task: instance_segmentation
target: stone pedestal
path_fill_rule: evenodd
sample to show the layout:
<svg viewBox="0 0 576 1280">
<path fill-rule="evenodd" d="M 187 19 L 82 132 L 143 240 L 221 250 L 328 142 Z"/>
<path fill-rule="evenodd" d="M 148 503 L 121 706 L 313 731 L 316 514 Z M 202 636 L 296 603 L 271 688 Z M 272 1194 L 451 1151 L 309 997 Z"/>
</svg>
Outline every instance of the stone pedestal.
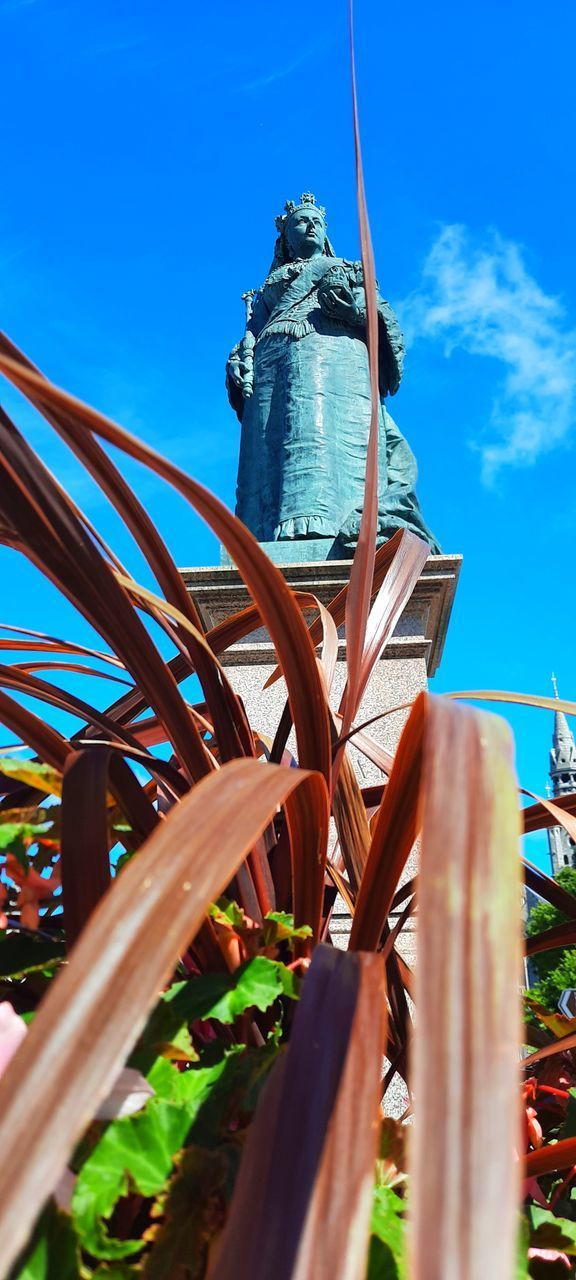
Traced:
<svg viewBox="0 0 576 1280">
<path fill-rule="evenodd" d="M 430 556 L 367 688 L 356 724 L 384 711 L 412 702 L 439 667 L 461 563 L 461 556 Z M 251 725 L 267 739 L 274 736 L 286 698 L 285 681 L 279 680 L 269 689 L 262 688 L 276 665 L 274 651 L 265 628 L 260 628 L 220 656 L 234 688 L 244 701 Z M 250 597 L 236 569 L 229 563 L 217 567 L 182 569 L 184 580 L 207 626 L 213 626 L 250 604 Z M 292 588 L 312 593 L 327 605 L 348 581 L 351 564 L 350 560 L 297 561 L 294 556 L 292 564 L 278 566 Z M 370 735 L 390 751 L 394 751 L 408 714 L 407 708 L 393 712 L 369 728 Z M 351 752 L 361 786 L 379 782 L 382 777 L 380 770 L 352 747 Z M 334 706 L 338 705 L 346 679 L 345 640 L 342 634 L 332 696 Z M 333 918 L 333 937 L 349 929 L 349 919 L 337 912 Z M 293 544 L 301 555 L 310 544 L 301 542 Z M 275 543 L 276 559 L 283 544 Z"/>
<path fill-rule="evenodd" d="M 461 564 L 461 556 L 430 556 L 380 661 L 373 672 L 355 723 L 359 724 L 391 708 L 400 708 L 371 725 L 368 733 L 390 751 L 394 751 L 410 710 L 404 705 L 412 703 L 419 692 L 426 689 L 440 662 Z M 283 679 L 264 691 L 263 687 L 276 665 L 274 649 L 264 628 L 260 628 L 220 656 L 234 689 L 242 697 L 252 727 L 272 741 L 287 697 Z M 229 562 L 216 567 L 182 569 L 183 578 L 207 626 L 212 627 L 248 605 L 251 599 L 236 569 Z M 349 580 L 350 560 L 299 561 L 295 555 L 291 564 L 278 564 L 287 582 L 296 589 L 312 593 L 324 604 L 328 604 Z M 351 923 L 342 900 L 337 898 L 331 922 L 331 937 L 336 946 L 346 947 Z M 381 770 L 351 746 L 351 756 L 362 787 L 382 781 Z M 333 706 L 337 707 L 346 681 L 345 641 L 342 628 L 332 695 Z M 401 1117 L 406 1105 L 402 1083 L 397 1076 L 387 1095 L 387 1113 Z M 414 920 L 409 920 L 397 943 L 409 966 L 415 962 Z M 406 869 L 406 879 L 415 874 L 417 858 L 415 850 Z M 278 562 L 280 544 L 273 544 L 274 559 Z M 309 544 L 295 543 L 299 556 Z M 288 745 L 294 749 L 293 736 Z"/>
</svg>

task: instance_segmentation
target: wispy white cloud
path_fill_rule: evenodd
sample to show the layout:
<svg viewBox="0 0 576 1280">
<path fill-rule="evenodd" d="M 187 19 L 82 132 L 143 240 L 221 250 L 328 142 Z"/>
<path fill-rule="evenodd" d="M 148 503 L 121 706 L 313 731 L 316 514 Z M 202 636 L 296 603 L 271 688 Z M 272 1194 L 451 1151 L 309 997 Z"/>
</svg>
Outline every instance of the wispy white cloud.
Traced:
<svg viewBox="0 0 576 1280">
<path fill-rule="evenodd" d="M 241 87 L 244 91 L 252 91 L 259 90 L 288 77 L 314 58 L 321 52 L 326 53 L 335 42 L 335 36 L 328 41 L 324 38 L 316 41 L 305 48 L 290 61 L 273 66 L 252 80 L 244 83 Z"/>
<path fill-rule="evenodd" d="M 480 446 L 483 479 L 489 484 L 504 465 L 529 466 L 547 451 L 569 442 L 576 423 L 576 331 L 568 327 L 564 307 L 558 299 L 545 293 L 526 267 L 521 247 L 490 230 L 479 243 L 463 226 L 451 225 L 442 228 L 425 262 L 420 287 L 399 305 L 409 342 L 423 337 L 443 342 L 446 355 L 457 349 L 502 362 L 505 373 L 496 386 L 485 441 Z"/>
</svg>

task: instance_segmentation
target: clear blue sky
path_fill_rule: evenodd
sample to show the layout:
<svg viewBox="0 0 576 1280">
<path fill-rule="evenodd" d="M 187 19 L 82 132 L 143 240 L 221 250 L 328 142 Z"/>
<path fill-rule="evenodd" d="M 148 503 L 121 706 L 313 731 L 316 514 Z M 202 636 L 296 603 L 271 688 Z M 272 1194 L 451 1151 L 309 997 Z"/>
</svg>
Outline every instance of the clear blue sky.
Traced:
<svg viewBox="0 0 576 1280">
<path fill-rule="evenodd" d="M 0 0 L 2 188 L 0 215 L 0 289 L 2 326 L 49 375 L 154 443 L 233 505 L 239 428 L 224 396 L 223 371 L 228 349 L 242 332 L 242 290 L 261 283 L 272 255 L 274 217 L 286 199 L 311 188 L 326 207 L 337 253 L 358 256 L 345 0 L 317 0 L 313 5 L 153 2 L 148 0 Z M 575 8 L 561 0 L 460 5 L 451 0 L 396 5 L 357 0 L 357 54 L 366 183 L 380 287 L 397 308 L 410 340 L 405 381 L 391 409 L 419 456 L 421 505 L 446 551 L 464 553 L 465 563 L 437 688 L 500 688 L 549 693 L 552 668 L 563 696 L 576 698 L 574 572 L 574 466 L 576 338 L 576 269 L 574 249 Z M 89 640 L 88 630 L 20 558 L 2 548 L 3 620 Z M 102 498 L 32 413 L 2 387 L 2 399 L 46 460 L 141 577 L 145 576 Z M 216 541 L 179 501 L 133 469 L 130 474 L 181 564 L 217 563 Z M 536 792 L 544 788 L 552 717 L 547 711 L 512 711 L 521 781 Z M 539 838 L 533 856 L 546 857 Z"/>
</svg>

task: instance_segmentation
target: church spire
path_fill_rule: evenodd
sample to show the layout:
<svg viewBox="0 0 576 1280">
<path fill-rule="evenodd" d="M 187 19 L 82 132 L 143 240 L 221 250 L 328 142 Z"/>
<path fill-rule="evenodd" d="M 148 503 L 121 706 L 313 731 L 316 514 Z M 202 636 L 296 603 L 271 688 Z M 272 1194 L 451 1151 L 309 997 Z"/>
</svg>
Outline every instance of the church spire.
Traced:
<svg viewBox="0 0 576 1280">
<path fill-rule="evenodd" d="M 560 710 L 555 710 L 550 763 L 551 795 L 556 797 L 576 791 L 576 743 L 565 714 Z M 564 867 L 576 865 L 576 851 L 574 843 L 562 827 L 548 829 L 549 846 L 553 872 L 555 874 Z M 552 673 L 552 682 L 555 698 L 559 700 L 556 677 Z"/>
<path fill-rule="evenodd" d="M 552 783 L 552 793 L 556 796 L 576 790 L 576 743 L 565 714 L 560 709 L 555 712 L 552 746 L 550 753 L 550 775 Z M 556 677 L 552 673 L 552 682 L 556 700 L 559 700 Z"/>
</svg>

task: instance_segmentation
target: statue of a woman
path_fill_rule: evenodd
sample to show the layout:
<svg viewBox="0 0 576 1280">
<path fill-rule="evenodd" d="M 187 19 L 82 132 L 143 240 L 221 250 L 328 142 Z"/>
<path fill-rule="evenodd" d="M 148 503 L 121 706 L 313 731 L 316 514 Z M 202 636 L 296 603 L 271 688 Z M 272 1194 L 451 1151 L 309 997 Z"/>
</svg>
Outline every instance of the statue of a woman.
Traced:
<svg viewBox="0 0 576 1280">
<path fill-rule="evenodd" d="M 245 337 L 232 350 L 227 365 L 227 394 L 242 424 L 236 512 L 260 542 L 327 538 L 346 554 L 352 554 L 357 540 L 363 500 L 371 399 L 366 342 L 366 317 L 361 264 L 336 257 L 327 237 L 325 213 L 306 192 L 299 203 L 287 202 L 286 213 L 276 220 L 278 235 L 271 270 L 258 292 L 245 295 L 248 313 Z M 433 553 L 440 549 L 424 522 L 414 490 L 417 473 L 415 457 L 383 404 L 386 396 L 396 393 L 401 379 L 404 351 L 402 335 L 391 307 L 378 294 L 380 411 L 378 543 L 388 540 L 399 527 L 411 530 L 428 541 Z"/>
</svg>

